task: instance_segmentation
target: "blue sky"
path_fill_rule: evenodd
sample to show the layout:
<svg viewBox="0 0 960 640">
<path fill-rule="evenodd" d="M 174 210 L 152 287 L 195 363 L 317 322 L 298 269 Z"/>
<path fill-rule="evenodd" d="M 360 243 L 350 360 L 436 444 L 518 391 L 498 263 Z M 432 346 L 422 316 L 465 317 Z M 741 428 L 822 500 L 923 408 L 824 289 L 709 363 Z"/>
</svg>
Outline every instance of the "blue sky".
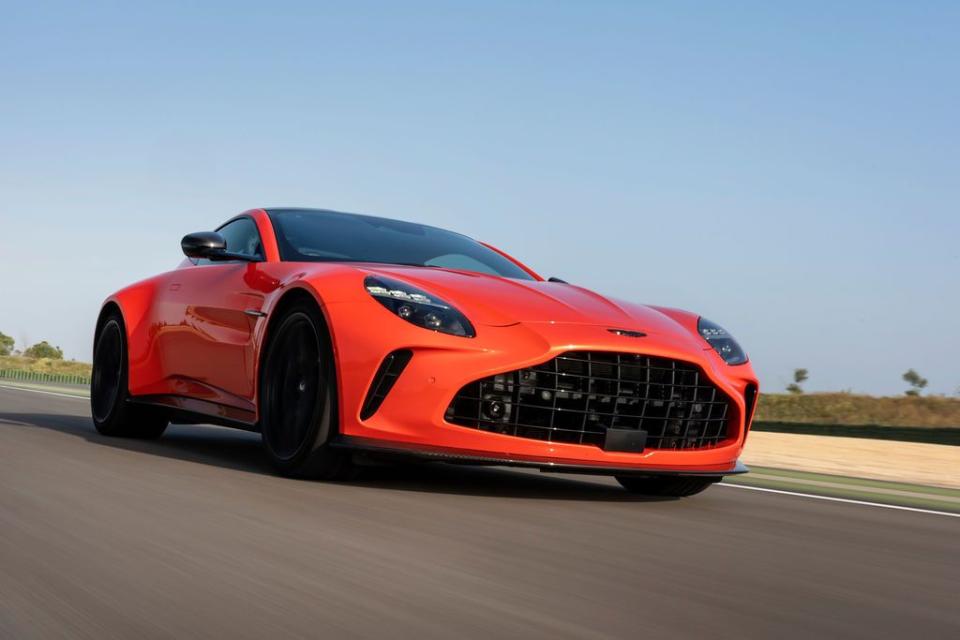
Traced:
<svg viewBox="0 0 960 640">
<path fill-rule="evenodd" d="M 92 326 L 101 300 L 116 287 L 177 265 L 179 238 L 253 206 L 304 205 L 378 214 L 448 227 L 498 245 L 539 270 L 617 297 L 694 310 L 726 326 L 747 346 L 766 390 L 783 388 L 795 366 L 810 369 L 809 389 L 901 393 L 901 372 L 913 366 L 929 379 L 932 392 L 954 394 L 960 387 L 960 123 L 960 2 L 652 3 L 628 2 L 451 2 L 157 3 L 0 3 L 0 318 L 0 329 L 21 341 L 51 340 L 75 358 L 89 359 Z"/>
</svg>

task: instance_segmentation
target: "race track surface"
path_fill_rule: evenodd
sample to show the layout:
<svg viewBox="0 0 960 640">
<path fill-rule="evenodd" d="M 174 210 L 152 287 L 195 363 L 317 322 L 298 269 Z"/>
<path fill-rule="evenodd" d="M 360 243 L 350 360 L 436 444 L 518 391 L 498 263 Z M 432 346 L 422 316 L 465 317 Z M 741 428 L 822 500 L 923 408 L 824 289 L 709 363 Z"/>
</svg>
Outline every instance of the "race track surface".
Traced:
<svg viewBox="0 0 960 640">
<path fill-rule="evenodd" d="M 511 470 L 432 466 L 377 469 L 365 479 L 341 485 L 276 478 L 262 459 L 256 435 L 212 427 L 174 426 L 156 443 L 101 438 L 91 428 L 86 400 L 0 388 L 0 638 L 82 637 L 87 638 L 628 638 L 960 638 L 960 518 L 825 501 L 719 485 L 692 499 L 657 501 L 634 498 L 607 479 Z"/>
</svg>

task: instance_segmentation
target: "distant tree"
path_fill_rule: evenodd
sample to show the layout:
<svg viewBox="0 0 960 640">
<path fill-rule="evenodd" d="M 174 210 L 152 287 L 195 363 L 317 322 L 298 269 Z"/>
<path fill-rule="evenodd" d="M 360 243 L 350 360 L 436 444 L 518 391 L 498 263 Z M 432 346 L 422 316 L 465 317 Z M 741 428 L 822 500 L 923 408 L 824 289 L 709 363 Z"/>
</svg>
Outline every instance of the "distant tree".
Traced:
<svg viewBox="0 0 960 640">
<path fill-rule="evenodd" d="M 794 382 L 790 384 L 786 387 L 787 391 L 794 394 L 802 394 L 803 390 L 800 385 L 808 379 L 808 370 L 804 368 L 798 368 L 794 370 Z"/>
<path fill-rule="evenodd" d="M 904 393 L 909 396 L 919 396 L 922 389 L 926 387 L 929 381 L 921 376 L 912 368 L 903 374 L 902 379 L 911 385 L 911 388 Z"/>
<path fill-rule="evenodd" d="M 11 355 L 15 342 L 13 338 L 1 332 L 0 333 L 0 355 L 4 356 Z"/>
<path fill-rule="evenodd" d="M 59 360 L 63 359 L 63 353 L 60 348 L 50 345 L 47 341 L 42 341 L 39 343 L 35 344 L 24 351 L 23 355 L 32 358 L 47 358 Z"/>
</svg>

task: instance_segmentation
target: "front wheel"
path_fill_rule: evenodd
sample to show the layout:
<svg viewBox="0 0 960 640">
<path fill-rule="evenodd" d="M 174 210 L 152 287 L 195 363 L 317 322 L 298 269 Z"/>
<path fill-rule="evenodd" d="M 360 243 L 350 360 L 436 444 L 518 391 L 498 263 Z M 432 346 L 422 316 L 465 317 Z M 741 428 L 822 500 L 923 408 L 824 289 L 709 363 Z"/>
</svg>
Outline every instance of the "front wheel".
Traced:
<svg viewBox="0 0 960 640">
<path fill-rule="evenodd" d="M 265 450 L 279 472 L 287 476 L 324 479 L 342 479 L 351 477 L 352 466 L 347 453 L 331 448 L 328 443 L 336 431 L 337 419 L 335 371 L 332 352 L 322 318 L 316 307 L 305 302 L 298 302 L 278 319 L 270 336 L 261 374 L 259 407 L 261 431 Z"/>
<path fill-rule="evenodd" d="M 710 477 L 685 477 L 659 476 L 655 477 L 617 476 L 617 481 L 629 492 L 643 495 L 669 497 L 684 497 L 698 494 L 720 480 L 720 478 Z"/>
<path fill-rule="evenodd" d="M 102 324 L 95 341 L 90 394 L 92 416 L 95 427 L 100 434 L 109 436 L 150 439 L 159 437 L 167 427 L 168 419 L 161 409 L 129 403 L 127 345 L 122 317 L 117 313 L 112 313 Z"/>
</svg>

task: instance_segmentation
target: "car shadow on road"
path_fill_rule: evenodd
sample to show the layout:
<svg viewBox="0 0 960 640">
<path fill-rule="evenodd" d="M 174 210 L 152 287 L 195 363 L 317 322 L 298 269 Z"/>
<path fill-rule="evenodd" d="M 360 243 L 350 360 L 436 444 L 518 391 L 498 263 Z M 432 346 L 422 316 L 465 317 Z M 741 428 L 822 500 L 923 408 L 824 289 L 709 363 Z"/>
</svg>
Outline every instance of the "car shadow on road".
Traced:
<svg viewBox="0 0 960 640">
<path fill-rule="evenodd" d="M 357 479 L 336 484 L 384 490 L 528 499 L 627 502 L 655 502 L 676 500 L 672 498 L 649 497 L 630 494 L 614 484 L 600 482 L 595 479 L 556 475 L 498 467 L 477 467 L 436 462 L 412 463 L 391 462 L 382 466 L 363 467 Z M 276 475 L 261 449 L 259 434 L 221 427 L 202 425 L 171 425 L 162 437 L 156 440 L 140 440 L 105 437 L 96 432 L 88 417 L 75 415 L 0 412 L 0 421 L 27 428 L 42 428 L 82 438 L 89 443 L 149 455 L 181 460 L 238 471 L 272 476 Z"/>
</svg>

